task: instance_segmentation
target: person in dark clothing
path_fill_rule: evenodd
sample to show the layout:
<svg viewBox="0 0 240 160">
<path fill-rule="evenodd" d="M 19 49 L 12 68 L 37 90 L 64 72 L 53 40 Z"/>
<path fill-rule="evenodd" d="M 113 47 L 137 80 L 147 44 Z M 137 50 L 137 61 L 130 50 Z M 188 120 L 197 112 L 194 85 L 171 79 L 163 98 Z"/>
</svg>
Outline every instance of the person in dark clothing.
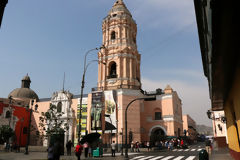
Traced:
<svg viewBox="0 0 240 160">
<path fill-rule="evenodd" d="M 61 150 L 61 146 L 59 141 L 57 141 L 54 143 L 53 150 L 54 160 L 60 160 L 60 156 L 61 152 L 60 154 Z"/>
<path fill-rule="evenodd" d="M 71 155 L 71 150 L 72 144 L 71 140 L 69 140 L 66 145 L 67 151 L 67 155 Z"/>
</svg>

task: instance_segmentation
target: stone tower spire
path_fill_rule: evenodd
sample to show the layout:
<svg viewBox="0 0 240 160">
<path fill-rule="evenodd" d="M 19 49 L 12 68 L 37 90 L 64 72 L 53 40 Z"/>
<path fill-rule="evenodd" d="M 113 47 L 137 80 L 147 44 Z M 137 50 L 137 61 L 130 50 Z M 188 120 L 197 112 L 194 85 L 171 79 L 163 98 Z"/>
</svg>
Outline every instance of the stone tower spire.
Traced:
<svg viewBox="0 0 240 160">
<path fill-rule="evenodd" d="M 137 50 L 136 38 L 137 32 L 137 24 L 133 19 L 131 14 L 122 0 L 117 0 L 111 9 L 108 14 L 103 20 L 102 26 L 103 42 L 102 42 L 105 47 L 98 53 L 99 61 L 105 62 L 105 64 L 99 62 L 98 71 L 98 87 L 104 90 L 108 90 L 124 88 L 131 89 L 141 89 L 140 68 L 140 55 Z"/>
</svg>

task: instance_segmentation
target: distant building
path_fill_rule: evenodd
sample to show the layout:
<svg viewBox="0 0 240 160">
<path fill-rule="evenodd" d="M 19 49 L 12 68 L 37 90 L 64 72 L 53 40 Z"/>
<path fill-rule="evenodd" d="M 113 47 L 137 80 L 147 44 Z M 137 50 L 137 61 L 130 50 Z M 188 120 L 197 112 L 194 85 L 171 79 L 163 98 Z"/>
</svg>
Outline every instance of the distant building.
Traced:
<svg viewBox="0 0 240 160">
<path fill-rule="evenodd" d="M 188 114 L 187 115 L 183 115 L 182 120 L 183 118 L 183 130 L 184 134 L 186 134 L 187 137 L 188 135 L 191 140 L 196 140 L 197 136 L 196 123 Z"/>
<path fill-rule="evenodd" d="M 226 137 L 227 139 L 226 123 L 222 121 L 221 117 L 225 117 L 224 111 L 213 111 L 213 115 L 214 119 L 212 120 L 213 128 L 214 138 L 216 141 L 218 145 L 218 147 L 227 147 L 227 142 L 228 144 Z"/>
<path fill-rule="evenodd" d="M 26 145 L 27 137 L 27 131 L 29 124 L 29 117 L 30 113 L 27 109 L 27 106 L 29 106 L 29 103 L 25 101 L 8 99 L 6 98 L 0 98 L 0 126 L 4 126 L 2 125 L 9 126 L 14 130 L 15 134 L 15 136 L 10 139 L 9 142 L 9 143 L 13 143 L 11 144 L 19 146 L 24 146 Z M 35 132 L 37 131 L 36 129 Z"/>
</svg>

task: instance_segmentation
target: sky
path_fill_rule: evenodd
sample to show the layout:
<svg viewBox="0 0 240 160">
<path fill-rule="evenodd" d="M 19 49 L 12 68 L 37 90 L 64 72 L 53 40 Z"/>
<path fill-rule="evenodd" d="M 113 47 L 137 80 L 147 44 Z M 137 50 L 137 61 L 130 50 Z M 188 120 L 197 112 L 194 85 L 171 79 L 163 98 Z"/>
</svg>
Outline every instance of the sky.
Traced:
<svg viewBox="0 0 240 160">
<path fill-rule="evenodd" d="M 65 71 L 65 89 L 74 94 L 80 94 L 80 90 L 83 70 L 83 58 L 86 52 L 93 48 L 100 47 L 102 43 L 102 21 L 109 11 L 116 0 L 40 0 L 10 0 L 6 6 L 0 32 L 0 97 L 6 98 L 12 90 L 21 86 L 21 80 L 27 73 L 30 77 L 32 82 L 30 87 L 38 94 L 39 98 L 46 98 L 51 97 L 53 92 L 62 90 L 64 73 Z M 193 0 L 123 0 L 137 24 L 138 29 L 137 38 L 138 51 L 141 55 L 141 78 L 143 90 L 151 91 L 160 88 L 164 89 L 168 83 L 177 92 L 182 101 L 183 114 L 188 114 L 199 124 L 203 124 L 211 126 L 211 122 L 207 117 L 206 112 L 210 107 L 208 84 L 207 80 L 203 73 L 201 57 L 196 21 Z M 86 74 L 86 81 L 84 93 L 89 93 L 92 88 L 97 86 L 97 64 L 92 63 L 89 67 Z M 97 52 L 88 55 L 88 61 L 97 59 Z"/>
</svg>

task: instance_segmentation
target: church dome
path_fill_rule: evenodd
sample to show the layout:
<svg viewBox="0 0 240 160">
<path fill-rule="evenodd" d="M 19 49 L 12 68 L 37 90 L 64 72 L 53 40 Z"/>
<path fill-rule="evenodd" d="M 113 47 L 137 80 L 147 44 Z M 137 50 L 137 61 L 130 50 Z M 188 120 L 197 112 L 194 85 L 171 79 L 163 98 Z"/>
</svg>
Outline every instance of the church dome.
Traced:
<svg viewBox="0 0 240 160">
<path fill-rule="evenodd" d="M 37 99 L 37 101 L 39 100 L 38 96 L 34 91 L 29 88 L 17 88 L 13 90 L 8 96 L 8 97 L 12 96 L 12 98 L 23 99 Z"/>
<path fill-rule="evenodd" d="M 31 81 L 29 76 L 27 75 L 23 77 L 22 82 L 21 88 L 17 88 L 15 89 L 11 92 L 10 93 L 8 96 L 9 98 L 10 96 L 14 99 L 36 99 L 38 101 L 39 99 L 37 94 L 31 89 L 30 90 L 30 85 Z"/>
</svg>

